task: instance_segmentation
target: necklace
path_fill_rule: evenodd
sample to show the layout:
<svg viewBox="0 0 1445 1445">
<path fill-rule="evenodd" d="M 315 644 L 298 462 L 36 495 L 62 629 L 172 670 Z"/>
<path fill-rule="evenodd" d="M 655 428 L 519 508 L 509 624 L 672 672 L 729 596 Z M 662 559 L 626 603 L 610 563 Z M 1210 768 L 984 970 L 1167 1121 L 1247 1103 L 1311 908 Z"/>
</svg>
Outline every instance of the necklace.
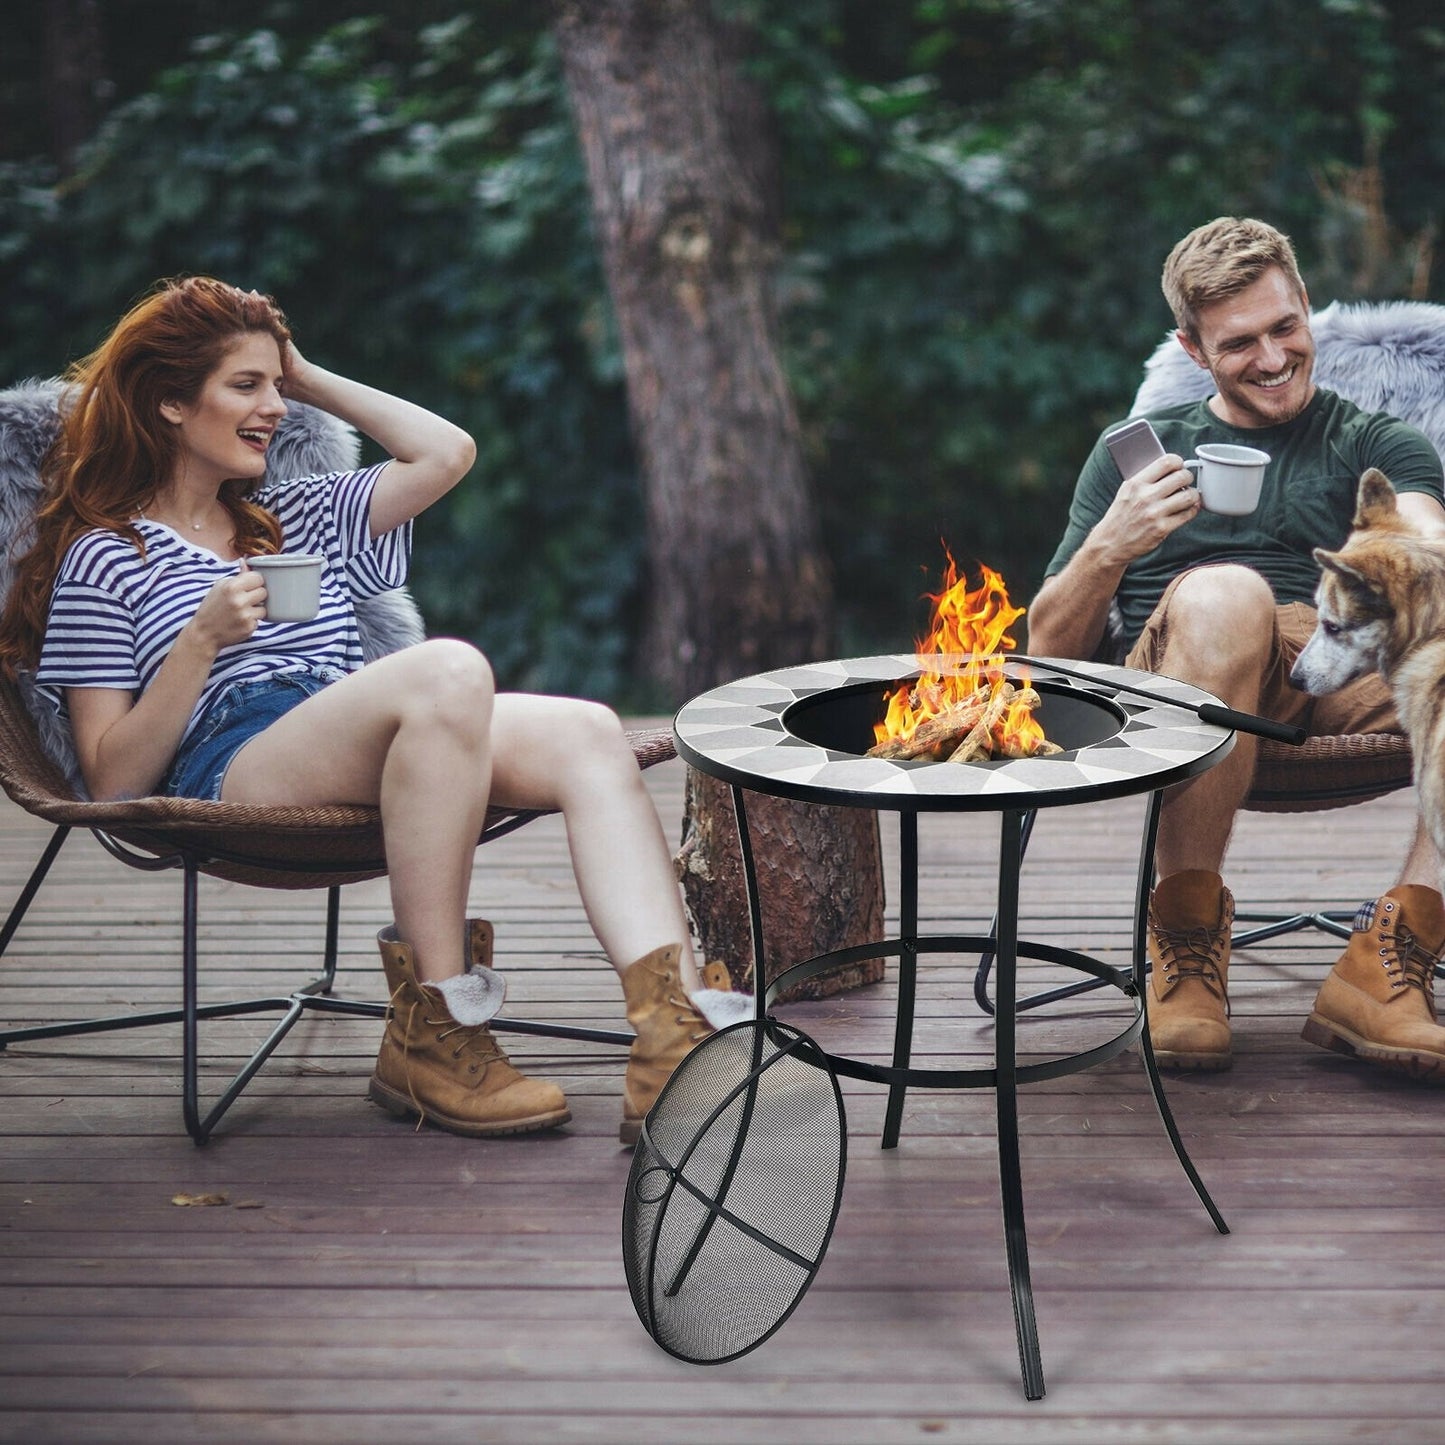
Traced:
<svg viewBox="0 0 1445 1445">
<path fill-rule="evenodd" d="M 210 524 L 210 519 L 205 519 L 187 524 L 190 531 L 201 532 L 206 531 Z M 172 525 L 157 517 L 152 517 L 142 511 L 139 515 L 141 519 L 158 522 L 162 525 Z M 173 528 L 173 530 L 183 530 L 180 528 Z"/>
</svg>

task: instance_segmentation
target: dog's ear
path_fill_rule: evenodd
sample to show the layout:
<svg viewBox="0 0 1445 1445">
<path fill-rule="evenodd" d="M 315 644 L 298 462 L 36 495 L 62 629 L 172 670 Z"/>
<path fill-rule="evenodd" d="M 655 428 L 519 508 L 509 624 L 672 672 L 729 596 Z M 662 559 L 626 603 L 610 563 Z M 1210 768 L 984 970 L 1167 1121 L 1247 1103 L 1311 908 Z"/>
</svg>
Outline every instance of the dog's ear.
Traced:
<svg viewBox="0 0 1445 1445">
<path fill-rule="evenodd" d="M 1352 525 L 1356 530 L 1378 525 L 1394 517 L 1397 511 L 1396 494 L 1391 483 L 1378 468 L 1370 468 L 1361 477 L 1357 492 L 1357 509 Z"/>
<path fill-rule="evenodd" d="M 1346 592 L 1367 620 L 1390 618 L 1394 612 L 1383 588 L 1377 585 L 1369 576 L 1346 561 L 1343 554 L 1316 548 L 1313 552 L 1314 558 L 1323 570 L 1334 573 L 1339 579 Z"/>
</svg>

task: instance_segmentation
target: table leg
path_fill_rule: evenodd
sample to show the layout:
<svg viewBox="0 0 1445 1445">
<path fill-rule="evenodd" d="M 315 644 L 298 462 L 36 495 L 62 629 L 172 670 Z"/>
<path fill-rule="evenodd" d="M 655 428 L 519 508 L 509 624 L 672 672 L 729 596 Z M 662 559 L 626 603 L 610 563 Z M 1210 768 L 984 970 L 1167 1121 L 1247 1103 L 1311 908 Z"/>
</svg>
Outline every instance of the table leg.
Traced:
<svg viewBox="0 0 1445 1445">
<path fill-rule="evenodd" d="M 900 890 L 899 961 L 893 1066 L 902 1070 L 910 1065 L 915 1009 L 918 948 L 918 854 L 916 813 L 907 812 L 900 814 Z M 890 1150 L 898 1144 L 907 1085 L 901 1082 L 890 1085 L 881 1146 Z"/>
<path fill-rule="evenodd" d="M 1025 1396 L 1032 1400 L 1042 1398 L 1045 1390 L 1031 1284 L 1020 1166 L 1017 1099 L 1016 1008 L 1019 876 L 1021 864 L 1021 832 L 1023 813 L 1006 811 L 1001 815 L 996 944 L 995 1047 L 997 1132 L 1006 1250 Z"/>
<path fill-rule="evenodd" d="M 1139 1040 L 1141 1053 L 1158 1112 L 1177 1158 L 1219 1233 L 1230 1234 L 1229 1227 L 1206 1189 L 1185 1148 L 1166 1098 L 1150 1038 L 1147 1017 L 1147 981 L 1148 965 L 1146 935 L 1149 901 L 1153 883 L 1156 839 L 1163 794 L 1157 791 L 1150 796 L 1141 846 L 1136 894 L 1133 946 L 1133 981 L 1145 1022 Z"/>
<path fill-rule="evenodd" d="M 755 1018 L 761 1019 L 766 1014 L 766 997 L 767 977 L 762 910 L 743 789 L 734 783 L 731 790 L 748 906 L 754 965 Z"/>
</svg>

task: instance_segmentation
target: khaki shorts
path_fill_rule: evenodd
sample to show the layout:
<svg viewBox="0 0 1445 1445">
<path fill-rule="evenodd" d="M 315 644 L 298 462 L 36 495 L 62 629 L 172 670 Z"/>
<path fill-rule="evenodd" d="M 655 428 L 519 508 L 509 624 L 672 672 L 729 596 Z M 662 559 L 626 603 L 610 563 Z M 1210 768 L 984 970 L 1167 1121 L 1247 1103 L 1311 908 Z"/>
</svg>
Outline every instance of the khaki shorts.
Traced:
<svg viewBox="0 0 1445 1445">
<path fill-rule="evenodd" d="M 1276 606 L 1273 648 L 1260 688 L 1259 714 L 1275 720 L 1303 726 L 1310 737 L 1358 733 L 1401 732 L 1390 688 L 1377 673 L 1370 674 L 1329 695 L 1316 697 L 1292 687 L 1289 680 L 1290 669 L 1316 627 L 1316 611 L 1310 603 L 1296 602 Z M 1184 573 L 1172 580 L 1124 662 L 1129 667 L 1158 673 L 1167 641 L 1169 604 Z"/>
</svg>

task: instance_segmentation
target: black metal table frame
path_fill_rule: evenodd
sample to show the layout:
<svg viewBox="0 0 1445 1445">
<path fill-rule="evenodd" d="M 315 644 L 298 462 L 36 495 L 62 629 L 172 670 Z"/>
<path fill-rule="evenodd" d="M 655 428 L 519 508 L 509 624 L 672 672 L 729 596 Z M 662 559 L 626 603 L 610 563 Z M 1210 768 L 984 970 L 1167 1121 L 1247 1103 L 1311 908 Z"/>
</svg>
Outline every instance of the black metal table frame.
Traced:
<svg viewBox="0 0 1445 1445">
<path fill-rule="evenodd" d="M 699 695 L 680 710 L 672 725 L 680 758 L 732 788 L 754 946 L 759 1016 L 765 1016 L 783 988 L 828 969 L 875 957 L 898 957 L 899 978 L 892 1064 L 878 1065 L 821 1050 L 834 1073 L 888 1087 L 883 1147 L 896 1147 L 908 1087 L 994 1088 L 1006 1248 L 1024 1389 L 1030 1400 L 1043 1397 L 1044 1383 L 1030 1277 L 1019 1157 L 1018 1086 L 1083 1071 L 1138 1044 L 1156 1105 L 1176 1156 L 1219 1233 L 1230 1232 L 1188 1157 L 1167 1102 L 1147 1032 L 1145 933 L 1163 791 L 1213 768 L 1234 746 L 1234 714 L 1208 693 L 1175 679 L 1149 674 L 1147 691 L 1125 667 L 1011 655 L 1004 670 L 1025 673 L 1044 699 L 1041 719 L 1064 749 L 1059 755 L 958 766 L 864 756 L 882 695 L 924 670 L 916 655 L 895 654 L 801 664 L 741 679 Z M 748 791 L 804 803 L 898 812 L 900 819 L 900 902 L 898 935 L 828 952 L 768 976 L 761 903 L 746 804 Z M 1124 797 L 1148 798 L 1136 879 L 1131 965 L 1120 969 L 1077 950 L 1019 939 L 1019 898 L 1025 836 L 1036 811 Z M 988 812 L 1000 816 L 996 915 L 987 934 L 920 934 L 918 923 L 918 812 Z M 993 956 L 998 978 L 993 1067 L 953 1070 L 913 1068 L 913 1025 L 919 956 L 960 950 Z M 1115 987 L 1133 1006 L 1127 1026 L 1092 1048 L 1021 1065 L 1017 1059 L 1018 961 L 1022 955 L 1087 975 L 1087 984 Z M 967 677 L 977 657 L 929 655 L 927 671 Z"/>
<path fill-rule="evenodd" d="M 1107 1061 L 1138 1042 L 1154 1099 L 1175 1155 L 1218 1232 L 1228 1234 L 1228 1226 L 1192 1164 L 1166 1099 L 1146 1026 L 1146 922 L 1163 788 L 1149 794 L 1137 876 L 1131 969 L 1120 969 L 1080 952 L 1018 938 L 1018 912 L 1024 829 L 1032 809 L 1001 809 L 997 905 L 992 934 L 918 934 L 918 843 L 916 810 L 900 808 L 899 936 L 816 955 L 768 978 L 761 906 L 743 786 L 731 784 L 749 907 L 760 1015 L 789 986 L 834 967 L 876 957 L 899 958 L 897 1014 L 891 1067 L 826 1053 L 835 1073 L 889 1087 L 882 1148 L 897 1147 L 908 1086 L 995 1089 L 1000 1180 L 1007 1260 L 1025 1397 L 1041 1399 L 1045 1390 L 1031 1282 L 1019 1154 L 1017 1086 L 1065 1076 Z M 917 966 L 920 954 L 991 952 L 996 967 L 995 1067 L 957 1070 L 921 1069 L 911 1065 Z M 1134 1004 L 1135 1016 L 1117 1035 L 1083 1052 L 1020 1065 L 1016 1057 L 1016 981 L 1019 956 L 1076 969 L 1120 990 Z"/>
</svg>

